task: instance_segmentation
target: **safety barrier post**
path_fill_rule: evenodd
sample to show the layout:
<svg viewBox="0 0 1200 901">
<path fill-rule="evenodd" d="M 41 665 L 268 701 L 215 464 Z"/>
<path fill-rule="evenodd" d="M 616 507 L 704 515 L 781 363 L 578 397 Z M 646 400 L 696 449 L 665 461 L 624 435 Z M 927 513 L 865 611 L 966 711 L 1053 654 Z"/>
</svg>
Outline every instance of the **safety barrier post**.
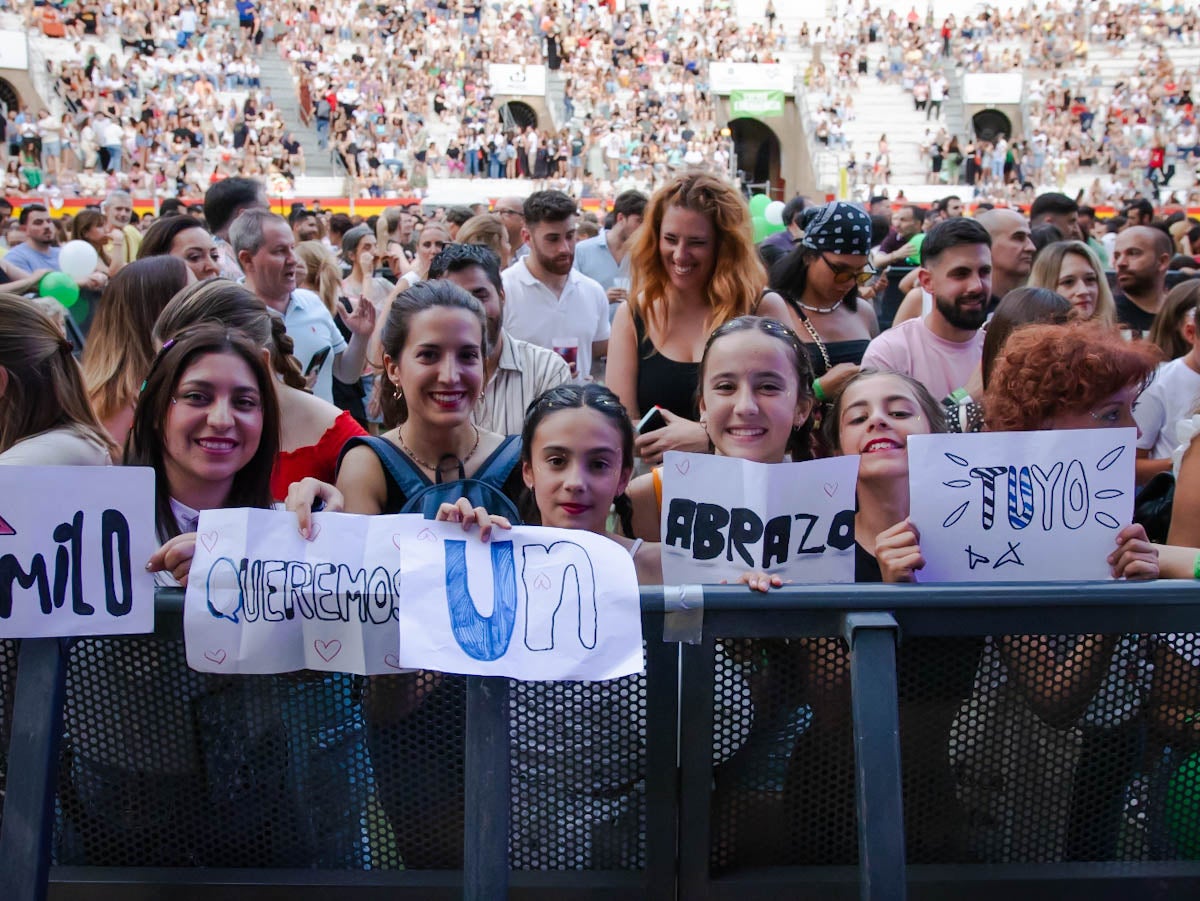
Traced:
<svg viewBox="0 0 1200 901">
<path fill-rule="evenodd" d="M 899 626 L 889 613 L 848 613 L 843 619 L 843 635 L 850 649 L 851 691 L 855 754 L 860 870 L 860 897 L 865 901 L 903 901 L 906 897 L 905 843 L 902 796 L 896 646 Z"/>
<path fill-rule="evenodd" d="M 502 901 L 508 897 L 508 838 L 510 791 L 509 684 L 506 678 L 471 676 L 467 678 L 465 777 L 464 901 Z"/>
<path fill-rule="evenodd" d="M 44 901 L 47 893 L 60 739 L 62 728 L 67 645 L 65 639 L 24 639 L 19 655 L 9 753 L 9 766 L 3 824 L 0 830 L 0 883 L 5 901 Z"/>
</svg>

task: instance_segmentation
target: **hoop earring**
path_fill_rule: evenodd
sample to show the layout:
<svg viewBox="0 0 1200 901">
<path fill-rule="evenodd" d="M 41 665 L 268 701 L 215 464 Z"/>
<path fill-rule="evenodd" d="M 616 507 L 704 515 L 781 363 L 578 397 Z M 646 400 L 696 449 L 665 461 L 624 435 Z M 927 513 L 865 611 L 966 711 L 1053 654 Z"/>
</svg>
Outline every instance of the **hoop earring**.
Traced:
<svg viewBox="0 0 1200 901">
<path fill-rule="evenodd" d="M 395 400 L 403 400 L 403 395 L 402 391 L 399 386 L 394 385 L 394 396 L 393 394 Z"/>
</svg>

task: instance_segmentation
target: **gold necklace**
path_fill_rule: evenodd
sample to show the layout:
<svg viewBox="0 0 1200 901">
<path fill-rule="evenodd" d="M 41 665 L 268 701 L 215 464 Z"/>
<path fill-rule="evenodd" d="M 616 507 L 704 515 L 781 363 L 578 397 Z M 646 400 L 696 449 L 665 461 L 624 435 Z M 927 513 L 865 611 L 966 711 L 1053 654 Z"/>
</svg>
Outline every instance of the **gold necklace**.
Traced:
<svg viewBox="0 0 1200 901">
<path fill-rule="evenodd" d="M 807 316 L 801 311 L 800 316 L 801 321 L 812 338 L 819 350 L 825 366 L 825 372 L 828 372 L 832 367 L 831 359 L 824 342 Z"/>
<path fill-rule="evenodd" d="M 415 462 L 423 468 L 435 473 L 440 472 L 440 465 L 432 465 L 420 459 L 405 442 L 402 435 L 402 429 L 397 429 L 397 438 L 402 450 Z M 472 425 L 475 435 L 474 443 L 466 456 L 459 461 L 464 468 L 466 463 L 472 458 L 480 443 L 481 435 L 478 426 Z M 447 453 L 446 456 L 457 456 Z"/>
</svg>

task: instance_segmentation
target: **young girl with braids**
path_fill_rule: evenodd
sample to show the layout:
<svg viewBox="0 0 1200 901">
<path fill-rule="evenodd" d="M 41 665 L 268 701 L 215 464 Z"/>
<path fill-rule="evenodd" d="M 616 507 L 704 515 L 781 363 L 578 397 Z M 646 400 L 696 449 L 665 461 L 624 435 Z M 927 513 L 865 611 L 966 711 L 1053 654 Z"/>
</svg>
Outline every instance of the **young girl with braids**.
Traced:
<svg viewBox="0 0 1200 901">
<path fill-rule="evenodd" d="M 154 338 L 161 344 L 183 329 L 200 321 L 217 321 L 245 333 L 269 354 L 274 386 L 281 412 L 282 434 L 270 481 L 271 495 L 278 500 L 285 499 L 290 483 L 309 477 L 332 482 L 342 447 L 349 438 L 366 434 L 351 414 L 309 393 L 292 352 L 292 340 L 286 333 L 282 318 L 274 314 L 249 289 L 227 280 L 211 280 L 191 285 L 170 301 L 155 323 Z"/>
</svg>

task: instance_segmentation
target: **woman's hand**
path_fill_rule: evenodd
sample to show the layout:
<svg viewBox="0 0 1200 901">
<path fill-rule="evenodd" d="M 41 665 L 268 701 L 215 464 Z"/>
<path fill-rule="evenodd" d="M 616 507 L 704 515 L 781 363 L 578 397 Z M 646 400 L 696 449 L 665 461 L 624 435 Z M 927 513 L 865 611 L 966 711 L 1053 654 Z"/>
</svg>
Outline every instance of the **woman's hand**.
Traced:
<svg viewBox="0 0 1200 901">
<path fill-rule="evenodd" d="M 751 571 L 742 574 L 738 579 L 738 583 L 747 585 L 753 591 L 768 592 L 770 588 L 781 588 L 784 583 L 782 577 L 776 574 L 769 574 L 759 571 Z"/>
<path fill-rule="evenodd" d="M 369 338 L 375 329 L 376 319 L 376 310 L 374 305 L 364 297 L 360 297 L 357 301 L 350 301 L 353 307 L 352 312 L 347 312 L 345 308 L 340 306 L 337 314 L 345 324 L 352 334 Z"/>
<path fill-rule="evenodd" d="M 147 571 L 154 573 L 167 571 L 181 586 L 186 588 L 196 544 L 196 532 L 189 532 L 174 537 L 161 546 L 151 557 L 146 566 Z"/>
<path fill-rule="evenodd" d="M 916 582 L 916 572 L 926 565 L 919 546 L 919 533 L 915 525 L 906 519 L 877 535 L 875 553 L 884 583 Z"/>
<path fill-rule="evenodd" d="M 661 465 L 664 452 L 671 450 L 693 452 L 707 452 L 709 448 L 709 438 L 702 424 L 684 418 L 667 410 L 659 408 L 668 425 L 661 428 L 637 437 L 634 449 L 644 462 L 651 466 Z"/>
<path fill-rule="evenodd" d="M 511 521 L 502 516 L 489 514 L 483 506 L 472 507 L 470 500 L 464 497 L 453 503 L 445 503 L 441 504 L 435 517 L 435 521 L 461 523 L 464 532 L 470 531 L 472 527 L 477 525 L 480 530 L 480 540 L 484 542 L 491 540 L 493 528 L 512 529 Z"/>
<path fill-rule="evenodd" d="M 308 541 L 316 537 L 311 532 L 313 507 L 322 512 L 340 512 L 345 509 L 345 500 L 343 494 L 335 486 L 311 477 L 307 477 L 290 485 L 284 507 L 297 515 L 299 533 Z"/>
<path fill-rule="evenodd" d="M 1159 578 L 1159 553 L 1157 548 L 1149 542 L 1144 527 L 1140 524 L 1131 524 L 1122 529 L 1116 537 L 1117 550 L 1108 556 L 1107 561 L 1112 568 L 1113 577 L 1118 579 L 1123 578 L 1130 580 L 1151 580 Z"/>
<path fill-rule="evenodd" d="M 843 389 L 846 383 L 860 371 L 860 367 L 856 364 L 850 363 L 838 363 L 817 379 L 821 386 L 822 391 L 827 401 L 833 401 Z"/>
</svg>

